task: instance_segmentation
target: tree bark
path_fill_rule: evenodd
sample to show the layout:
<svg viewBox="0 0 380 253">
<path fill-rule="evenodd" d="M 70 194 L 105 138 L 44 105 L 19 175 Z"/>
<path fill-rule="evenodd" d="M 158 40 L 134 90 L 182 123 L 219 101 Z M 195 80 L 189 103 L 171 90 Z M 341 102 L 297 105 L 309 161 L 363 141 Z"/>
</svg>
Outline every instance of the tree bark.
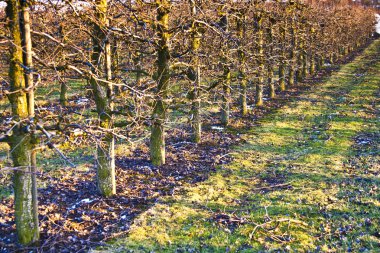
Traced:
<svg viewBox="0 0 380 253">
<path fill-rule="evenodd" d="M 273 79 L 274 77 L 274 68 L 273 63 L 271 60 L 267 60 L 267 73 L 269 89 L 269 97 L 271 98 L 275 98 L 276 94 L 275 88 L 275 84 Z M 270 19 L 270 21 L 268 29 L 267 28 L 268 44 L 269 49 L 268 52 L 269 59 L 273 54 L 274 50 L 273 39 L 273 32 L 272 27 L 274 20 Z"/>
<path fill-rule="evenodd" d="M 193 141 L 196 143 L 200 143 L 202 134 L 201 117 L 201 101 L 200 96 L 201 80 L 201 76 L 199 62 L 199 50 L 201 43 L 201 34 L 198 28 L 198 25 L 195 20 L 197 13 L 197 8 L 195 0 L 190 0 L 190 5 L 192 18 L 191 39 L 192 61 L 191 67 L 190 67 L 192 75 L 190 79 L 193 83 L 192 94 L 192 106 L 191 113 L 192 117 Z"/>
<path fill-rule="evenodd" d="M 62 80 L 61 82 L 60 80 L 60 104 L 63 106 L 67 106 L 68 103 L 67 96 L 68 87 L 66 82 L 64 81 L 66 80 Z"/>
<path fill-rule="evenodd" d="M 230 104 L 231 88 L 230 90 L 231 80 L 231 73 L 230 69 L 227 65 L 226 60 L 225 58 L 225 63 L 223 77 L 223 88 L 222 101 L 221 120 L 222 125 L 227 126 L 229 125 Z"/>
<path fill-rule="evenodd" d="M 290 52 L 290 63 L 289 68 L 288 85 L 290 86 L 294 86 L 295 76 L 295 64 L 297 45 L 297 32 L 296 30 L 294 17 L 292 17 L 292 22 L 290 28 L 291 40 L 292 40 L 291 44 L 292 46 Z"/>
<path fill-rule="evenodd" d="M 27 1 L 21 1 L 21 9 L 22 11 L 20 17 L 20 21 L 22 34 L 23 58 L 24 65 L 25 85 L 26 87 L 30 88 L 27 95 L 28 103 L 28 112 L 30 117 L 34 116 L 34 98 L 33 75 L 33 71 L 32 48 L 32 44 L 30 22 L 29 11 L 29 7 Z"/>
<path fill-rule="evenodd" d="M 264 42 L 262 24 L 263 19 L 262 14 L 258 13 L 257 13 L 255 18 L 256 24 L 257 42 L 258 46 L 257 50 L 258 64 L 257 81 L 256 86 L 256 106 L 262 106 L 263 104 L 263 95 L 264 75 L 263 76 L 264 68 Z"/>
<path fill-rule="evenodd" d="M 281 43 L 282 48 L 281 49 L 281 61 L 279 67 L 279 86 L 281 91 L 285 91 L 286 89 L 286 73 L 285 75 L 286 69 L 286 35 L 287 23 L 285 18 L 285 20 L 284 27 L 280 27 L 280 31 Z"/>
<path fill-rule="evenodd" d="M 112 65 L 111 58 L 111 49 L 108 36 L 105 32 L 108 24 L 107 15 L 107 0 L 97 0 L 96 5 L 96 11 L 97 21 L 94 25 L 94 29 L 92 61 L 93 66 L 92 71 L 94 75 L 102 77 L 103 69 L 104 69 L 106 81 L 110 81 L 112 78 L 112 74 L 111 69 Z M 112 133 L 106 132 L 102 138 L 100 143 L 97 144 L 97 154 L 96 158 L 97 172 L 97 186 L 100 194 L 107 197 L 116 194 L 115 164 L 114 143 L 114 138 Z M 113 92 L 113 88 L 111 84 L 92 77 L 90 81 L 92 87 L 98 115 L 100 122 L 100 126 L 105 129 L 112 129 L 113 125 L 112 113 L 113 107 L 112 100 Z M 100 60 L 103 55 L 104 57 L 104 61 Z"/>
<path fill-rule="evenodd" d="M 19 243 L 25 245 L 35 244 L 39 239 L 39 232 L 37 202 L 37 190 L 35 172 L 35 157 L 33 154 L 34 144 L 31 132 L 30 127 L 27 123 L 21 123 L 15 127 L 9 141 L 12 159 L 15 170 L 13 179 L 16 229 Z M 13 92 L 9 97 L 12 109 L 12 114 L 16 120 L 22 121 L 34 116 L 34 93 L 31 87 L 27 94 L 21 90 L 33 86 L 32 65 L 32 54 L 30 30 L 29 9 L 26 1 L 20 2 L 16 0 L 8 0 L 7 3 L 6 13 L 9 23 L 10 36 L 12 40 L 10 44 L 10 61 L 9 69 L 10 91 Z"/>
<path fill-rule="evenodd" d="M 169 65 L 170 60 L 169 43 L 169 39 L 170 35 L 168 31 L 169 25 L 169 14 L 170 4 L 168 0 L 157 0 L 155 1 L 157 8 L 157 19 L 156 32 L 159 39 L 157 51 L 158 58 L 157 61 L 157 89 L 152 118 L 152 122 L 150 144 L 150 154 L 152 163 L 157 166 L 165 164 L 165 136 L 164 126 L 166 119 L 166 105 L 165 100 L 167 96 L 170 78 Z"/>
<path fill-rule="evenodd" d="M 230 89 L 231 81 L 231 71 L 228 62 L 228 58 L 225 54 L 221 57 L 221 61 L 223 65 L 222 87 L 223 87 L 222 99 L 221 112 L 221 121 L 222 125 L 227 126 L 228 126 L 229 122 L 230 107 L 231 87 Z M 221 17 L 219 22 L 220 27 L 222 28 L 224 32 L 228 32 L 229 26 L 228 18 L 227 14 L 223 13 Z M 227 52 L 221 52 L 223 53 L 221 54 L 225 53 Z"/>
<path fill-rule="evenodd" d="M 310 75 L 314 75 L 316 70 L 315 61 L 315 55 L 314 57 L 313 53 L 311 53 L 310 62 Z"/>
<path fill-rule="evenodd" d="M 25 133 L 26 126 L 14 130 L 10 143 L 13 165 L 15 168 L 13 182 L 15 201 L 14 199 L 15 207 L 15 214 L 16 228 L 19 242 L 24 245 L 28 245 L 36 243 L 39 239 L 38 211 L 37 208 L 37 193 L 36 180 L 34 170 L 32 167 L 32 162 L 34 158 L 32 157 L 33 147 L 32 138 L 30 133 Z"/>
<path fill-rule="evenodd" d="M 241 112 L 242 116 L 246 116 L 248 112 L 247 107 L 247 77 L 245 69 L 246 57 L 245 53 L 243 49 L 243 42 L 245 38 L 245 18 L 246 20 L 245 14 L 239 13 L 238 17 L 237 24 L 238 35 L 240 40 L 239 44 L 240 48 L 238 51 L 239 63 L 239 69 L 240 93 L 240 102 Z"/>
</svg>

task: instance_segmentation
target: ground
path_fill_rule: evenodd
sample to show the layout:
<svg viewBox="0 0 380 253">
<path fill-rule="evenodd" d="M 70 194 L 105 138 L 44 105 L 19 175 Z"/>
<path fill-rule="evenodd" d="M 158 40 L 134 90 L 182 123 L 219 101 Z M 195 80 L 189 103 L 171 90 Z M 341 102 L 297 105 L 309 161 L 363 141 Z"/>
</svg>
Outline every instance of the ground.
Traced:
<svg viewBox="0 0 380 253">
<path fill-rule="evenodd" d="M 380 40 L 376 40 L 361 56 L 343 67 L 326 81 L 301 94 L 298 98 L 257 121 L 257 125 L 239 135 L 246 143 L 235 146 L 229 154 L 234 159 L 230 163 L 221 165 L 207 180 L 183 188 L 171 196 L 163 197 L 134 220 L 127 237 L 110 241 L 107 246 L 93 251 L 101 252 L 287 252 L 380 252 L 380 65 Z"/>
<path fill-rule="evenodd" d="M 379 102 L 380 92 L 380 40 L 376 40 L 362 55 L 343 67 L 330 66 L 314 77 L 284 93 L 279 93 L 276 99 L 266 101 L 267 108 L 254 108 L 248 117 L 240 118 L 236 107 L 231 127 L 225 129 L 218 126 L 217 110 L 209 115 L 204 127 L 204 142 L 198 146 L 190 142 L 188 127 L 176 127 L 168 131 L 168 165 L 155 167 L 149 163 L 148 142 L 141 142 L 133 147 L 123 142 L 117 142 L 117 170 L 118 196 L 104 199 L 98 195 L 95 183 L 95 170 L 93 164 L 93 146 L 80 137 L 70 137 L 60 148 L 78 167 L 72 170 L 53 151 L 45 150 L 39 153 L 39 212 L 42 244 L 37 247 L 20 248 L 16 243 L 10 173 L 0 174 L 0 252 L 24 251 L 29 252 L 87 252 L 90 248 L 94 251 L 117 252 L 244 252 L 290 251 L 308 252 L 377 252 L 380 247 L 380 198 L 379 194 L 380 150 Z M 44 93 L 52 90 L 45 86 L 40 92 L 39 109 L 43 115 L 70 110 L 86 111 L 91 118 L 93 103 L 83 94 L 72 94 L 69 108 L 62 108 L 57 103 L 58 93 L 54 89 L 47 102 Z M 0 148 L 0 166 L 7 167 L 7 147 L 3 144 Z M 86 84 L 77 81 L 72 87 L 73 93 Z M 330 78 L 322 81 L 332 71 Z"/>
</svg>

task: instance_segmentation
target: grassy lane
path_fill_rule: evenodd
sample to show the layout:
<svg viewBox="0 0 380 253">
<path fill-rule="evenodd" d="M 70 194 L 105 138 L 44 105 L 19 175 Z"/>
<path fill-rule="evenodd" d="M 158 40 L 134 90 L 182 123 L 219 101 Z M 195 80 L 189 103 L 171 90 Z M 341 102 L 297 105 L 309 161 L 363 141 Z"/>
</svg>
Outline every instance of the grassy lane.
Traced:
<svg viewBox="0 0 380 253">
<path fill-rule="evenodd" d="M 105 251 L 118 252 L 264 252 L 272 251 L 308 252 L 380 252 L 380 121 L 379 117 L 380 77 L 380 40 L 376 40 L 359 58 L 344 66 L 328 80 L 311 91 L 303 94 L 300 98 L 261 120 L 258 127 L 245 134 L 246 144 L 235 148 L 232 163 L 221 168 L 205 182 L 189 187 L 173 196 L 163 199 L 135 220 L 128 237 L 114 241 Z"/>
</svg>

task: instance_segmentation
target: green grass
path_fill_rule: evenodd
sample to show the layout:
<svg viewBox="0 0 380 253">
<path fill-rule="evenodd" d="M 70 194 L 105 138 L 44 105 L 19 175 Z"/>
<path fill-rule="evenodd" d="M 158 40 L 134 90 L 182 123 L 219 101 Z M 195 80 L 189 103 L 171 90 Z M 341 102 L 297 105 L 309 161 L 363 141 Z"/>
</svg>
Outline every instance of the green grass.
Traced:
<svg viewBox="0 0 380 253">
<path fill-rule="evenodd" d="M 50 104 L 53 102 L 59 101 L 60 93 L 60 85 L 59 83 L 55 83 L 53 84 L 49 84 L 38 86 L 35 92 L 36 96 L 36 103 L 41 105 Z M 69 98 L 75 95 L 84 96 L 86 95 L 86 88 L 85 90 L 86 83 L 84 80 L 70 79 L 67 80 L 68 85 L 68 89 L 67 94 L 68 98 Z"/>
<path fill-rule="evenodd" d="M 99 251 L 120 252 L 347 252 L 380 252 L 380 212 L 379 145 L 374 145 L 356 148 L 355 138 L 361 134 L 380 134 L 379 110 L 380 56 L 380 40 L 373 43 L 363 54 L 351 63 L 344 66 L 324 83 L 317 86 L 311 91 L 303 94 L 300 98 L 261 120 L 259 126 L 246 133 L 247 143 L 234 148 L 234 162 L 220 168 L 206 181 L 192 186 L 188 186 L 179 194 L 162 199 L 134 221 L 128 237 L 115 240 Z M 220 214 L 224 214 L 230 222 L 224 223 L 219 221 Z M 364 76 L 355 76 L 362 73 L 366 72 Z M 375 138 L 372 142 L 379 142 Z"/>
</svg>

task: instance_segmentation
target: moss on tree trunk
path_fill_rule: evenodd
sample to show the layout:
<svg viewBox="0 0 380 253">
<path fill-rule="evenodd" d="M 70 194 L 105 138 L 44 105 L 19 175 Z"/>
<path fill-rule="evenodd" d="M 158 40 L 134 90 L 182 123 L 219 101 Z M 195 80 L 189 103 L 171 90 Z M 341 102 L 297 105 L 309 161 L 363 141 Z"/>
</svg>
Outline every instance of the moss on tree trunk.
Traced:
<svg viewBox="0 0 380 253">
<path fill-rule="evenodd" d="M 14 173 L 13 182 L 15 201 L 14 199 L 15 207 L 15 216 L 17 235 L 20 243 L 26 245 L 33 244 L 39 240 L 39 228 L 37 210 L 37 205 L 36 190 L 35 192 L 36 186 L 33 177 L 31 163 L 32 165 L 32 152 L 33 148 L 32 139 L 29 133 L 23 133 L 24 129 L 19 127 L 15 132 L 11 139 L 10 145 L 12 152 L 11 151 L 13 165 L 16 169 Z"/>
<path fill-rule="evenodd" d="M 295 82 L 295 70 L 296 60 L 297 42 L 297 32 L 296 30 L 294 16 L 292 19 L 292 22 L 290 26 L 291 42 L 290 57 L 290 61 L 288 77 L 288 85 L 290 86 L 294 86 Z"/>
<path fill-rule="evenodd" d="M 231 78 L 231 71 L 229 65 L 229 60 L 227 56 L 226 57 L 226 52 L 221 52 L 221 55 L 220 60 L 223 65 L 223 74 L 221 79 L 223 91 L 222 95 L 221 112 L 221 124 L 225 126 L 229 125 L 230 104 L 231 88 L 230 90 Z M 221 27 L 224 32 L 228 32 L 229 26 L 229 22 L 227 14 L 223 12 L 220 12 L 220 16 L 219 25 Z M 224 49 L 227 50 L 229 49 Z"/>
<path fill-rule="evenodd" d="M 303 53 L 302 64 L 302 75 L 301 73 L 302 79 L 306 78 L 306 77 L 308 73 L 307 65 L 308 59 L 306 52 Z"/>
<path fill-rule="evenodd" d="M 21 1 L 21 10 L 20 21 L 22 36 L 23 58 L 23 63 L 25 67 L 24 71 L 25 81 L 25 86 L 30 88 L 27 94 L 28 106 L 28 112 L 30 117 L 34 117 L 34 103 L 35 105 L 34 98 L 33 69 L 32 50 L 32 46 L 31 29 L 30 24 L 29 5 L 27 1 Z"/>
<path fill-rule="evenodd" d="M 111 57 L 111 49 L 109 39 L 105 33 L 106 29 L 104 28 L 108 25 L 107 14 L 107 0 L 96 0 L 96 9 L 97 21 L 94 25 L 94 29 L 92 41 L 93 44 L 92 61 L 93 66 L 92 70 L 95 75 L 102 77 L 105 75 L 106 81 L 93 77 L 90 80 L 96 105 L 98 115 L 100 123 L 100 127 L 107 130 L 113 127 L 112 111 L 113 109 L 112 99 L 113 93 L 113 89 L 112 85 L 108 83 L 112 78 L 112 74 L 111 70 L 112 66 Z M 96 158 L 97 172 L 97 186 L 100 193 L 104 196 L 110 196 L 116 194 L 115 166 L 114 139 L 112 133 L 104 132 L 99 144 L 97 142 L 97 154 Z"/>
<path fill-rule="evenodd" d="M 280 63 L 279 70 L 279 86 L 281 91 L 285 91 L 286 89 L 286 73 L 285 75 L 286 69 L 286 64 L 284 63 Z"/>
<path fill-rule="evenodd" d="M 262 26 L 262 24 L 263 18 L 261 13 L 257 13 L 255 17 L 255 21 L 257 38 L 257 47 L 258 69 L 257 75 L 256 92 L 256 106 L 262 106 L 263 104 L 263 92 L 264 78 L 264 74 L 263 74 L 265 66 L 264 65 L 264 37 L 263 39 L 264 32 Z"/>
<path fill-rule="evenodd" d="M 303 72 L 304 70 L 305 57 L 304 50 L 304 42 L 302 37 L 300 37 L 300 39 L 298 41 L 298 46 L 296 43 L 296 46 L 298 50 L 297 60 L 296 75 L 296 81 L 298 82 L 302 82 L 304 78 Z M 298 29 L 297 28 L 295 32 L 298 33 Z"/>
<path fill-rule="evenodd" d="M 201 101 L 200 97 L 201 81 L 201 72 L 199 64 L 199 51 L 201 44 L 201 35 L 200 31 L 199 26 L 195 21 L 197 13 L 197 6 L 195 0 L 189 0 L 190 4 L 190 11 L 192 16 L 191 39 L 191 51 L 192 55 L 190 71 L 191 75 L 190 79 L 193 84 L 192 91 L 192 106 L 191 110 L 192 120 L 192 138 L 195 143 L 200 143 L 202 134 L 201 111 Z"/>
<path fill-rule="evenodd" d="M 275 84 L 273 79 L 274 77 L 274 68 L 273 61 L 270 60 L 270 56 L 274 55 L 273 34 L 273 28 L 272 28 L 274 21 L 271 17 L 270 20 L 269 27 L 267 28 L 268 44 L 268 53 L 267 68 L 267 74 L 269 89 L 269 97 L 271 98 L 275 98 L 276 94 L 275 88 Z"/>
<path fill-rule="evenodd" d="M 286 45 L 286 35 L 287 23 L 285 19 L 285 22 L 284 27 L 280 27 L 281 47 L 282 45 L 281 52 L 281 60 L 279 66 L 279 86 L 281 91 L 285 91 L 286 89 L 286 49 L 285 51 Z"/>
<path fill-rule="evenodd" d="M 239 12 L 238 17 L 237 24 L 237 28 L 239 39 L 239 47 L 240 47 L 238 51 L 239 63 L 239 71 L 240 93 L 240 107 L 241 113 L 244 117 L 248 113 L 247 106 L 247 77 L 245 69 L 246 57 L 245 53 L 243 49 L 243 41 L 245 37 L 245 24 L 246 18 L 245 14 Z"/>
<path fill-rule="evenodd" d="M 112 134 L 109 135 L 102 139 L 101 144 L 97 146 L 97 155 L 96 159 L 97 163 L 97 182 L 98 188 L 100 192 L 103 196 L 110 196 L 116 193 L 115 170 L 115 160 L 114 147 L 115 143 Z"/>
<path fill-rule="evenodd" d="M 13 129 L 12 135 L 9 142 L 13 164 L 15 170 L 13 180 L 15 203 L 15 216 L 17 236 L 20 243 L 24 245 L 28 245 L 36 243 L 39 239 L 39 234 L 37 202 L 37 193 L 35 176 L 33 173 L 35 168 L 32 168 L 34 157 L 32 154 L 34 146 L 29 129 L 29 125 L 21 123 Z M 11 104 L 13 117 L 17 120 L 24 121 L 28 118 L 34 116 L 34 94 L 32 90 L 28 93 L 20 91 L 33 84 L 31 69 L 32 68 L 31 49 L 31 43 L 28 7 L 24 1 L 21 6 L 19 0 L 8 0 L 7 3 L 6 13 L 9 23 L 10 36 L 12 40 L 9 47 L 10 51 L 9 73 L 10 91 L 14 92 L 8 96 Z M 20 63 L 26 66 L 27 72 L 25 72 Z"/>
<path fill-rule="evenodd" d="M 159 39 L 157 50 L 158 59 L 157 60 L 157 89 L 152 118 L 151 134 L 150 141 L 150 152 L 151 162 L 155 165 L 161 165 L 165 164 L 165 136 L 164 126 L 166 119 L 166 107 L 165 100 L 167 96 L 167 91 L 170 79 L 169 64 L 170 60 L 169 43 L 170 35 L 168 31 L 169 25 L 169 15 L 170 3 L 166 0 L 157 0 L 155 1 L 157 8 L 157 16 L 156 33 Z"/>
<path fill-rule="evenodd" d="M 61 81 L 60 86 L 60 104 L 63 106 L 67 106 L 68 101 L 67 99 L 67 95 L 68 87 L 66 82 L 65 81 Z"/>
<path fill-rule="evenodd" d="M 230 87 L 231 83 L 231 72 L 229 67 L 224 65 L 224 69 L 223 80 L 222 79 L 223 85 L 222 103 L 221 110 L 221 121 L 222 125 L 227 126 L 228 126 L 229 122 L 230 106 L 230 101 L 231 91 Z"/>
</svg>

